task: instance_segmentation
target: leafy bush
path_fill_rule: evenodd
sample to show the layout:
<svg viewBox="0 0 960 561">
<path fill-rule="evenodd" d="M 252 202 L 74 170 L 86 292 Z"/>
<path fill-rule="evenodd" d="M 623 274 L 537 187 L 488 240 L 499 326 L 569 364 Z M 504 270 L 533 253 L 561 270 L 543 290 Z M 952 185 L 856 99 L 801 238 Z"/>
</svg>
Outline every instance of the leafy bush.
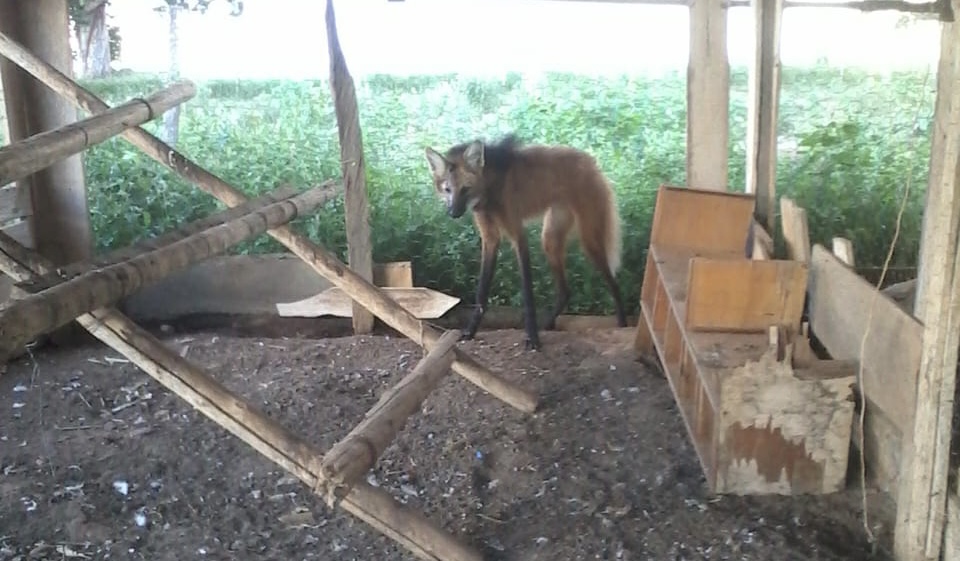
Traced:
<svg viewBox="0 0 960 561">
<path fill-rule="evenodd" d="M 628 307 L 636 311 L 656 190 L 661 183 L 685 184 L 685 72 L 656 77 L 601 78 L 567 74 L 528 78 L 511 73 L 500 80 L 458 79 L 454 76 L 371 77 L 357 84 L 368 178 L 375 261 L 413 260 L 416 282 L 472 301 L 479 264 L 479 242 L 470 219 L 449 220 L 433 194 L 423 153 L 426 144 L 440 148 L 478 136 L 490 138 L 515 130 L 526 142 L 569 143 L 594 153 L 614 183 L 624 223 L 624 259 L 620 278 Z M 827 244 L 833 235 L 852 239 L 860 265 L 882 265 L 906 179 L 914 184 L 894 265 L 915 265 L 934 99 L 934 81 L 920 72 L 878 76 L 851 70 L 784 68 L 780 116 L 779 194 L 791 196 L 807 209 L 813 241 Z M 287 182 L 304 188 L 340 176 L 338 137 L 329 89 L 325 81 L 215 81 L 198 83 L 198 96 L 183 107 L 178 149 L 252 197 Z M 99 250 L 108 250 L 163 231 L 221 208 L 219 203 L 139 153 L 120 138 L 88 150 L 85 159 L 93 226 Z M 568 269 L 573 296 L 571 311 L 611 314 L 613 305 L 601 280 L 575 247 L 571 247 Z M 744 182 L 747 71 L 736 68 L 731 77 L 730 185 L 737 190 Z M 295 220 L 295 227 L 346 259 L 342 200 L 338 199 L 312 216 Z M 159 88 L 159 78 L 134 75 L 85 84 L 113 105 Z M 509 245 L 505 243 L 491 296 L 494 304 L 519 305 L 518 270 Z M 535 291 L 541 308 L 553 301 L 552 285 L 542 252 L 533 252 Z M 263 236 L 236 249 L 239 253 L 284 251 L 271 237 Z M 528 235 L 537 246 L 540 228 L 532 225 Z M 160 120 L 145 125 L 155 132 Z"/>
</svg>

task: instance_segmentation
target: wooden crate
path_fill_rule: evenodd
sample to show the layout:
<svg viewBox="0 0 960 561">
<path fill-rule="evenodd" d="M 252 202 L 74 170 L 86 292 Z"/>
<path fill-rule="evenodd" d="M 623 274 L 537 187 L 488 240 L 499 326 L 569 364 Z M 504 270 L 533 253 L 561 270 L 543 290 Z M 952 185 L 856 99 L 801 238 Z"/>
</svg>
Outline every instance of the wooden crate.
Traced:
<svg viewBox="0 0 960 561">
<path fill-rule="evenodd" d="M 746 232 L 752 220 L 753 196 L 664 186 L 658 194 L 641 296 L 641 317 L 638 323 L 636 344 L 639 350 L 658 354 L 712 493 L 745 494 L 831 493 L 844 487 L 853 408 L 852 387 L 855 377 L 854 363 L 816 360 L 800 328 L 807 278 L 807 264 L 798 261 L 746 259 Z"/>
</svg>

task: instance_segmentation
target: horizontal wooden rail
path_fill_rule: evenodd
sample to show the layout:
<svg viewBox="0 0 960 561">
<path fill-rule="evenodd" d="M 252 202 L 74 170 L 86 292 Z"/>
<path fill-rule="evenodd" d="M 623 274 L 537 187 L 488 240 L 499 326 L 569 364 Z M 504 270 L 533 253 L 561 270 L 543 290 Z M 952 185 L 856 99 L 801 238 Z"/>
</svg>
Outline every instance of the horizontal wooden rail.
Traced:
<svg viewBox="0 0 960 561">
<path fill-rule="evenodd" d="M 57 129 L 36 134 L 12 144 L 0 148 L 0 186 L 13 182 L 43 169 L 59 161 L 105 141 L 127 129 L 149 121 L 196 95 L 196 88 L 191 81 L 179 81 L 142 99 L 134 99 L 111 109 Z"/>
<path fill-rule="evenodd" d="M 241 217 L 267 205 L 289 199 L 299 193 L 293 186 L 284 186 L 250 200 L 242 205 L 225 209 L 164 233 L 100 255 L 91 260 L 78 262 L 59 268 L 50 274 L 31 278 L 33 279 L 17 285 L 32 293 L 48 289 L 76 276 L 94 269 L 107 267 L 181 240 L 202 231 Z"/>
<path fill-rule="evenodd" d="M 105 268 L 88 272 L 49 289 L 16 301 L 0 312 L 0 357 L 8 356 L 12 350 L 36 337 L 65 325 L 81 314 L 113 304 L 144 286 L 158 281 L 197 262 L 225 251 L 230 247 L 313 210 L 331 198 L 336 191 L 328 187 L 317 187 L 288 200 L 271 204 L 241 217 L 188 237 L 172 244 Z"/>
</svg>

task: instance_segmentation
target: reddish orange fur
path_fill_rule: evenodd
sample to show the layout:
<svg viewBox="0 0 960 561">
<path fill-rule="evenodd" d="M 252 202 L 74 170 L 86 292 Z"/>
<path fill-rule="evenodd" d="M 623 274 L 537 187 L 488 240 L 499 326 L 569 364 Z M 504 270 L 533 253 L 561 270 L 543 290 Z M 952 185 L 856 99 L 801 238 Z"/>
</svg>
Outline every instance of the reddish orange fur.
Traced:
<svg viewBox="0 0 960 561">
<path fill-rule="evenodd" d="M 427 148 L 427 157 L 430 164 L 437 193 L 447 200 L 448 210 L 456 219 L 472 204 L 473 214 L 483 245 L 483 262 L 492 268 L 502 235 L 510 240 L 522 265 L 526 255 L 525 224 L 543 217 L 541 243 L 557 286 L 557 304 L 547 326 L 553 329 L 555 319 L 565 305 L 569 295 L 566 288 L 565 273 L 566 247 L 571 231 L 576 230 L 582 249 L 590 261 L 605 278 L 613 294 L 621 324 L 626 325 L 618 290 L 614 276 L 619 268 L 621 248 L 620 221 L 614 192 L 592 156 L 581 150 L 566 146 L 535 146 L 517 147 L 513 139 L 509 137 L 498 144 L 484 145 L 478 141 L 453 147 L 443 155 Z M 489 283 L 485 285 L 483 269 L 477 293 L 481 316 Z M 538 345 L 536 336 L 529 333 L 536 318 L 527 316 L 528 336 Z M 529 314 L 533 314 L 530 289 L 524 286 Z M 468 332 L 477 327 L 472 324 Z"/>
</svg>

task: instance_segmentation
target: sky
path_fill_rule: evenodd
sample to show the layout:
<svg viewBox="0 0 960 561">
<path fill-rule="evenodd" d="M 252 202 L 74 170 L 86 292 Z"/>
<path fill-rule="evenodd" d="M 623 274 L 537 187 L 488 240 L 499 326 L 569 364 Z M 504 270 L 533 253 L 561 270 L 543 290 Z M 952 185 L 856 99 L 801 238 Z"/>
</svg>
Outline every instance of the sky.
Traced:
<svg viewBox="0 0 960 561">
<path fill-rule="evenodd" d="M 410 74 L 458 72 L 469 75 L 500 75 L 506 72 L 566 71 L 611 74 L 683 69 L 688 59 L 689 13 L 685 7 L 554 0 L 337 0 L 335 6 L 341 43 L 351 72 L 357 77 L 373 73 Z M 245 0 L 244 15 L 231 18 L 225 2 L 215 2 L 209 14 L 180 17 L 181 74 L 187 78 L 321 78 L 328 75 L 324 14 L 325 0 Z M 840 66 L 856 66 L 881 71 L 935 66 L 939 52 L 939 25 L 935 22 L 922 22 L 897 30 L 897 12 L 865 14 L 843 9 L 788 8 L 785 12 L 782 30 L 781 57 L 784 66 L 802 66 L 824 61 Z M 163 72 L 167 66 L 167 15 L 154 12 L 145 0 L 112 0 L 112 25 L 119 25 L 123 39 L 121 60 L 113 66 L 148 72 Z M 747 65 L 753 50 L 752 14 L 749 8 L 730 8 L 728 19 L 728 55 L 732 65 Z"/>
</svg>

